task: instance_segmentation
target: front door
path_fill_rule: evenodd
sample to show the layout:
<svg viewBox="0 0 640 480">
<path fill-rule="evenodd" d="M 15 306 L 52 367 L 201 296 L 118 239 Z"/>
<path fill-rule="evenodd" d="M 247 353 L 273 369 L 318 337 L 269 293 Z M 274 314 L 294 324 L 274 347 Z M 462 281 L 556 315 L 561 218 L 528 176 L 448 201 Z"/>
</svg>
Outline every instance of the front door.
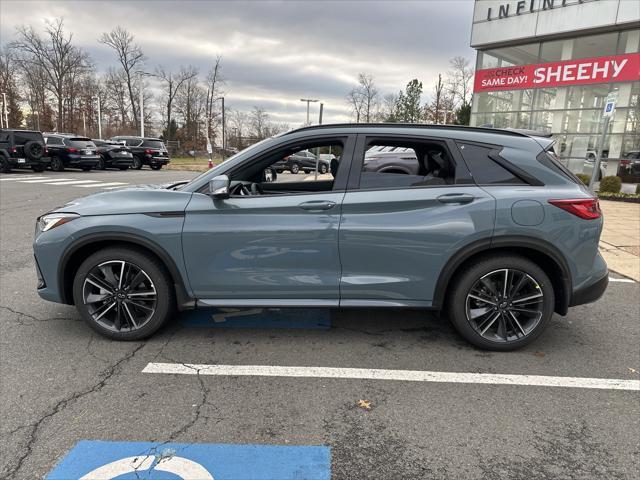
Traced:
<svg viewBox="0 0 640 480">
<path fill-rule="evenodd" d="M 183 250 L 188 277 L 196 298 L 213 305 L 271 305 L 286 306 L 305 305 L 338 306 L 340 266 L 338 247 L 338 233 L 344 188 L 338 188 L 331 173 L 321 176 L 284 172 L 279 174 L 274 184 L 249 185 L 244 195 L 234 195 L 224 200 L 215 200 L 203 193 L 195 193 L 187 208 L 183 232 Z M 348 161 L 351 155 L 345 150 L 335 176 L 348 175 Z M 279 150 L 265 166 L 271 165 L 291 152 Z M 241 172 L 231 176 L 233 192 L 234 182 L 246 180 Z M 301 149 L 308 146 L 295 145 Z"/>
</svg>

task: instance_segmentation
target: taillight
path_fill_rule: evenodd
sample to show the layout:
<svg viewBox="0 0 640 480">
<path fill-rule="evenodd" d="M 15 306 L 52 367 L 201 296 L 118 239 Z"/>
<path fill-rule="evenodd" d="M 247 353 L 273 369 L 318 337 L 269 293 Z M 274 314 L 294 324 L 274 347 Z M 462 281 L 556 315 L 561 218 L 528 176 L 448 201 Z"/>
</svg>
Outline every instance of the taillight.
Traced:
<svg viewBox="0 0 640 480">
<path fill-rule="evenodd" d="M 630 160 L 621 159 L 620 161 L 620 165 L 628 165 L 630 164 Z"/>
<path fill-rule="evenodd" d="M 10 153 L 15 153 L 17 152 L 17 148 L 16 147 L 12 147 L 9 149 Z"/>
<path fill-rule="evenodd" d="M 583 219 L 589 220 L 596 219 L 601 217 L 601 211 L 597 197 L 590 199 L 571 199 L 549 200 L 549 203 Z"/>
<path fill-rule="evenodd" d="M 155 152 L 151 149 L 145 149 L 144 153 L 147 154 L 152 154 Z"/>
<path fill-rule="evenodd" d="M 78 149 L 73 147 L 69 147 L 71 148 L 67 148 L 66 151 L 69 153 L 77 153 L 78 151 Z"/>
</svg>

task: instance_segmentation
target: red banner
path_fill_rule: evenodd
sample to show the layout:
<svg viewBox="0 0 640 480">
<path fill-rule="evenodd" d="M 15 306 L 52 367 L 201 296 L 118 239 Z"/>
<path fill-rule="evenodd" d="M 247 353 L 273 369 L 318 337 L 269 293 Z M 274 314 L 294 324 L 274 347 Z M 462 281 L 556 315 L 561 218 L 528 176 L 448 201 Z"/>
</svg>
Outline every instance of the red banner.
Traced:
<svg viewBox="0 0 640 480">
<path fill-rule="evenodd" d="M 473 92 L 536 88 L 586 84 L 636 81 L 640 81 L 640 52 L 620 55 L 537 64 L 496 68 L 476 71 Z"/>
</svg>

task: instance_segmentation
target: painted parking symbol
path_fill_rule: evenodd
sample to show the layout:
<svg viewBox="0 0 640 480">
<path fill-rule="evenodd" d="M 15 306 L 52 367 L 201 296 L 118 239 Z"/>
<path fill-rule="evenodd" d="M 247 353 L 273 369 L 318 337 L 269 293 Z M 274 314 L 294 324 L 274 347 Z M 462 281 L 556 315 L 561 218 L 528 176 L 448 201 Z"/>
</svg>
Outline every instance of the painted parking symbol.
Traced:
<svg viewBox="0 0 640 480">
<path fill-rule="evenodd" d="M 285 480 L 293 479 L 330 480 L 330 448 L 322 446 L 296 446 L 156 443 L 146 442 L 80 441 L 74 447 L 47 476 L 46 480 L 130 480 L 142 478 L 152 480 L 235 480 L 239 479 L 268 480 L 274 479 Z"/>
</svg>

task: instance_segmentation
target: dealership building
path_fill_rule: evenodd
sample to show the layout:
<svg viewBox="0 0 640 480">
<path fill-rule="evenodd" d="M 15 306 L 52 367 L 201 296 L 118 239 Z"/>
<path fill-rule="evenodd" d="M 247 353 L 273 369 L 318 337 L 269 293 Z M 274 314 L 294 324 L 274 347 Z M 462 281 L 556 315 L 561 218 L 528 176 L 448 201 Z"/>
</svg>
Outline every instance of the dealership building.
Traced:
<svg viewBox="0 0 640 480">
<path fill-rule="evenodd" d="M 603 149 L 609 158 L 606 174 L 618 174 L 619 158 L 634 156 L 640 147 L 640 0 L 475 0 L 471 46 L 477 50 L 471 125 L 537 130 L 552 134 L 556 140 L 556 153 L 571 170 L 579 174 L 589 168 L 585 160 L 594 156 L 602 132 L 604 101 L 611 92 L 616 96 L 615 112 L 610 122 Z"/>
</svg>

